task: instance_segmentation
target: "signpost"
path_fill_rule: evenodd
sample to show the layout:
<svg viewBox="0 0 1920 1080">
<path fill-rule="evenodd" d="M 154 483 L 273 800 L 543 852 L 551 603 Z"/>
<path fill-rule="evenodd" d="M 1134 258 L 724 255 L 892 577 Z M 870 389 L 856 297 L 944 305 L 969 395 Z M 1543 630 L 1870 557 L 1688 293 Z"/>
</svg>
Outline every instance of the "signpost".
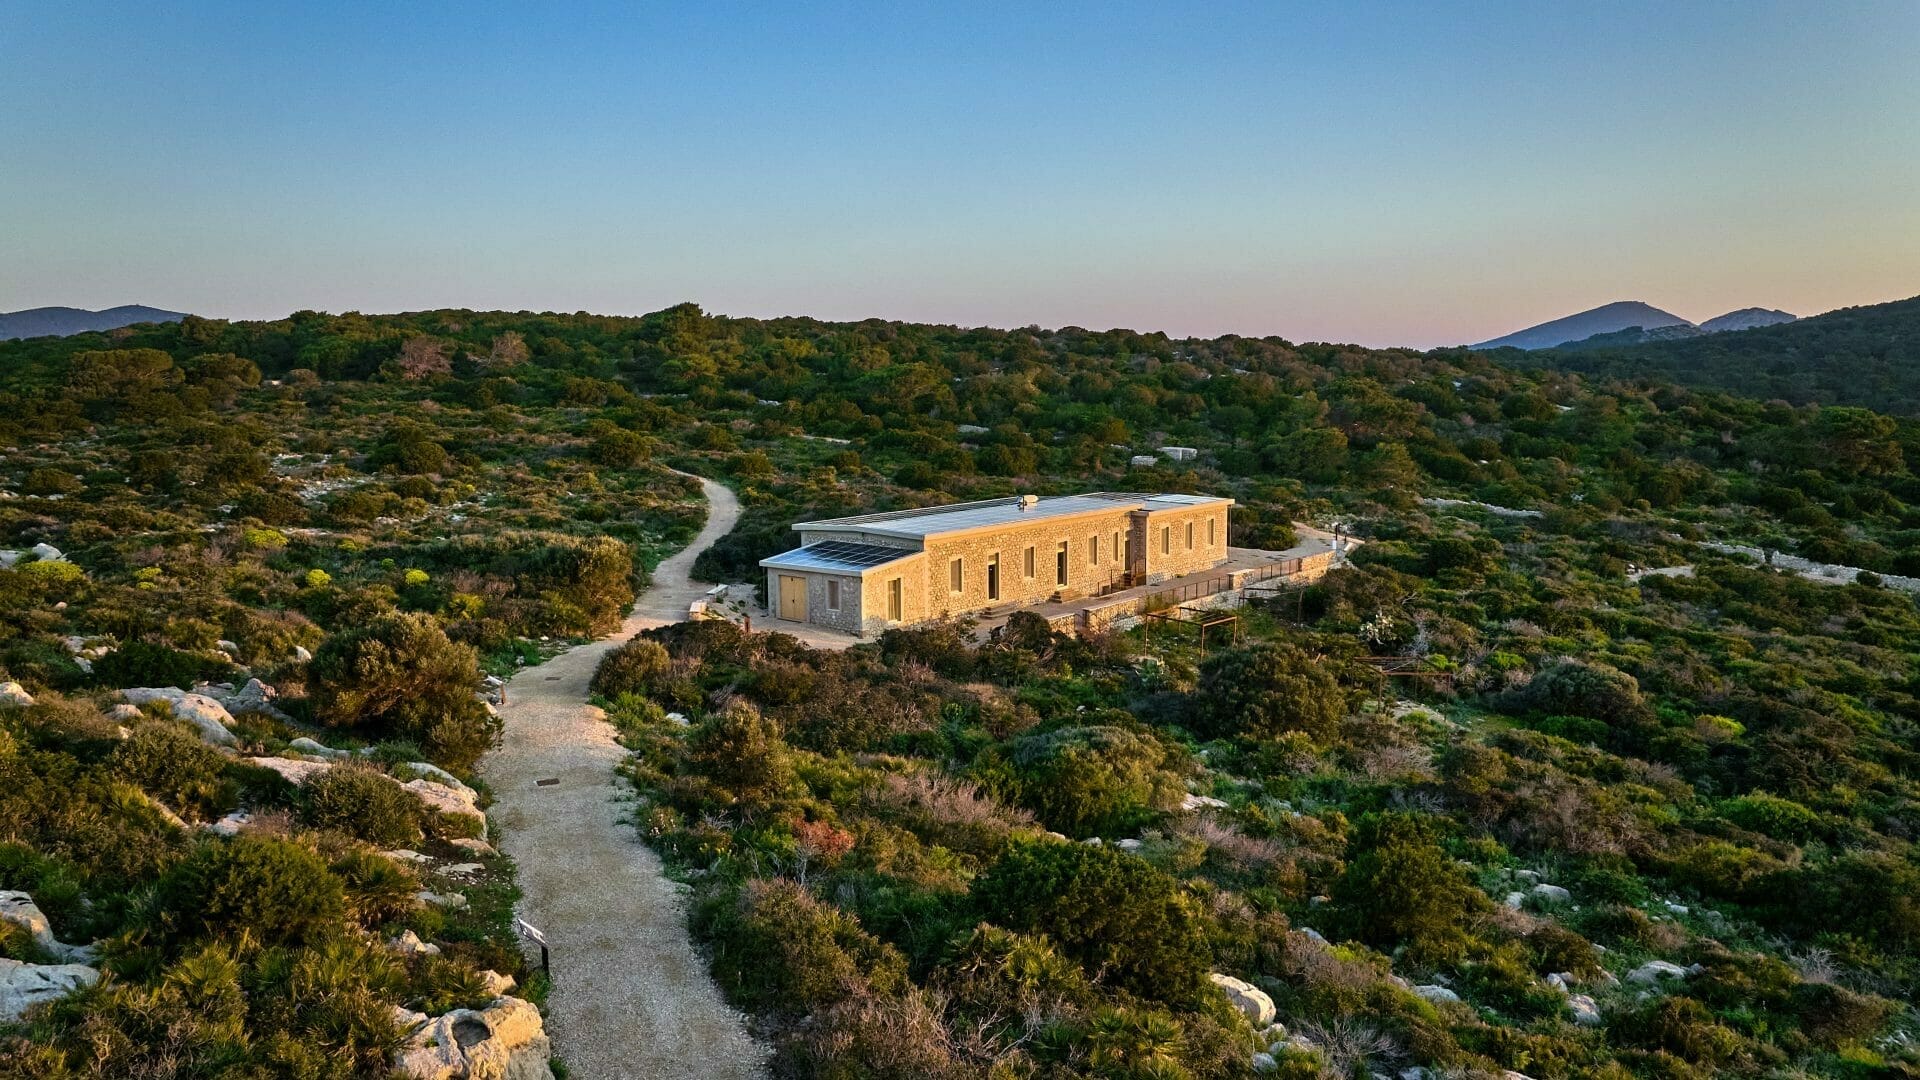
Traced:
<svg viewBox="0 0 1920 1080">
<path fill-rule="evenodd" d="M 516 918 L 515 922 L 522 935 L 539 946 L 543 973 L 551 978 L 548 941 L 544 933 L 523 919 Z"/>
</svg>

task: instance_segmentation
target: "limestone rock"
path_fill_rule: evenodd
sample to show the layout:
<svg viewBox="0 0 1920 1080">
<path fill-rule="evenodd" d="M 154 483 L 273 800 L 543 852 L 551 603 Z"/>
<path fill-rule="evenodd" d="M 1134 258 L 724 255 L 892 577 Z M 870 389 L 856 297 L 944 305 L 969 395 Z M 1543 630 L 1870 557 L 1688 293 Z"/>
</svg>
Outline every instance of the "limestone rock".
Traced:
<svg viewBox="0 0 1920 1080">
<path fill-rule="evenodd" d="M 1252 1056 L 1251 1065 L 1254 1072 L 1260 1074 L 1268 1074 L 1277 1072 L 1278 1064 L 1272 1053 L 1260 1052 Z"/>
<path fill-rule="evenodd" d="M 0 1022 L 19 1020 L 30 1008 L 64 996 L 74 990 L 98 982 L 101 973 L 93 967 L 79 964 L 35 965 L 0 957 Z"/>
<path fill-rule="evenodd" d="M 1627 981 L 1644 985 L 1656 985 L 1667 979 L 1681 980 L 1686 978 L 1688 974 L 1687 970 L 1670 962 L 1659 960 L 1652 960 L 1638 967 L 1627 976 Z"/>
<path fill-rule="evenodd" d="M 449 841 L 450 845 L 461 849 L 475 855 L 497 855 L 495 848 L 486 841 L 475 838 L 457 838 Z"/>
<path fill-rule="evenodd" d="M 1603 1018 L 1594 999 L 1587 995 L 1571 995 L 1567 1000 L 1575 1023 L 1582 1026 L 1600 1026 L 1603 1022 Z"/>
<path fill-rule="evenodd" d="M 294 658 L 296 662 L 304 663 L 312 661 L 313 656 L 310 650 L 303 646 L 295 644 L 293 652 Z"/>
<path fill-rule="evenodd" d="M 62 551 L 50 544 L 41 543 L 35 545 L 30 551 L 37 561 L 46 562 L 55 562 L 66 561 L 66 557 Z"/>
<path fill-rule="evenodd" d="M 414 931 L 409 929 L 404 931 L 389 942 L 389 946 L 401 955 L 438 955 L 441 951 L 438 945 L 422 941 Z"/>
<path fill-rule="evenodd" d="M 207 826 L 208 830 L 221 837 L 231 837 L 237 835 L 252 823 L 252 816 L 243 811 L 234 811 Z"/>
<path fill-rule="evenodd" d="M 410 1080 L 553 1080 L 548 1064 L 552 1047 L 537 1009 L 525 1000 L 501 996 L 484 1010 L 461 1009 L 428 1019 L 414 1031 L 395 1059 L 397 1074 Z"/>
<path fill-rule="evenodd" d="M 91 960 L 95 956 L 93 947 L 62 944 L 54 935 L 49 920 L 27 892 L 0 890 L 0 921 L 13 923 L 26 929 L 39 947 L 52 956 L 65 960 Z"/>
<path fill-rule="evenodd" d="M 1181 810 L 1191 812 L 1206 809 L 1223 809 L 1229 805 L 1223 800 L 1213 797 L 1194 794 L 1188 794 L 1182 799 Z"/>
<path fill-rule="evenodd" d="M 279 757 L 254 757 L 246 759 L 249 764 L 274 771 L 293 784 L 299 784 L 334 767 L 331 762 L 294 759 Z"/>
<path fill-rule="evenodd" d="M 123 724 L 139 720 L 142 714 L 137 706 L 123 702 L 113 706 L 108 714 L 110 719 Z"/>
<path fill-rule="evenodd" d="M 493 994 L 497 997 L 503 996 L 515 987 L 516 983 L 515 979 L 511 976 L 489 969 L 481 972 L 480 977 L 488 992 Z"/>
<path fill-rule="evenodd" d="M 8 681 L 0 684 L 0 706 L 28 707 L 35 704 L 35 700 L 18 682 Z"/>
<path fill-rule="evenodd" d="M 311 738 L 303 736 L 292 740 L 289 744 L 289 748 L 308 755 L 333 759 L 347 758 L 352 756 L 351 752 L 326 746 Z"/>
<path fill-rule="evenodd" d="M 1456 1003 L 1461 1000 L 1458 994 L 1449 988 L 1435 984 L 1424 984 L 1413 987 L 1413 993 L 1417 996 L 1432 1003 Z"/>
<path fill-rule="evenodd" d="M 171 707 L 174 716 L 189 721 L 198 729 L 204 741 L 218 745 L 231 746 L 237 741 L 228 728 L 234 718 L 219 701 L 201 694 L 185 692 L 173 687 L 126 688 L 120 692 L 123 701 L 138 706 L 157 701 L 167 701 Z"/>
<path fill-rule="evenodd" d="M 467 896 L 457 893 L 442 894 L 424 890 L 416 894 L 416 898 L 423 904 L 455 910 L 464 909 L 468 906 Z"/>
<path fill-rule="evenodd" d="M 424 778 L 465 793 L 468 797 L 477 797 L 471 788 L 452 774 L 429 762 L 418 761 L 406 763 L 406 767 L 419 774 Z"/>
<path fill-rule="evenodd" d="M 1568 890 L 1560 886 L 1545 883 L 1535 884 L 1532 890 L 1533 894 L 1543 900 L 1552 903 L 1567 903 L 1571 901 L 1571 895 Z"/>
<path fill-rule="evenodd" d="M 1518 910 L 1524 902 L 1526 893 L 1518 891 L 1513 891 L 1506 894 L 1503 901 L 1506 906 L 1512 909 Z"/>
<path fill-rule="evenodd" d="M 439 813 L 468 816 L 478 820 L 480 829 L 484 833 L 486 829 L 486 817 L 479 807 L 477 793 L 463 785 L 456 787 L 430 780 L 416 779 L 405 782 L 402 786 L 417 797 L 426 807 Z"/>
<path fill-rule="evenodd" d="M 1277 1011 L 1271 997 L 1264 991 L 1238 978 L 1219 973 L 1210 973 L 1208 977 L 1211 982 L 1222 989 L 1230 1000 L 1256 1030 L 1275 1022 Z"/>
<path fill-rule="evenodd" d="M 255 678 L 251 678 L 237 690 L 229 684 L 201 684 L 195 687 L 195 692 L 219 701 L 231 714 L 260 713 L 282 720 L 290 718 L 273 703 L 277 696 L 277 690 Z"/>
<path fill-rule="evenodd" d="M 420 865 L 429 864 L 434 861 L 432 857 L 410 849 L 394 849 L 380 852 L 385 856 L 396 861 Z"/>
</svg>

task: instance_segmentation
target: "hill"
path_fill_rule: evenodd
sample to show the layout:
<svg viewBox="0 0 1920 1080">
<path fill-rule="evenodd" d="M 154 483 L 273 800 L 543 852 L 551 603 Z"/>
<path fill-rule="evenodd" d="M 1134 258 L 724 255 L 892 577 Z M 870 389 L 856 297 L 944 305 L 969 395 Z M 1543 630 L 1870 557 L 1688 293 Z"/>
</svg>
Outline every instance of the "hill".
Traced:
<svg viewBox="0 0 1920 1080">
<path fill-rule="evenodd" d="M 135 324 L 176 322 L 185 317 L 184 313 L 168 311 L 141 305 L 125 305 L 99 311 L 65 307 L 42 307 L 0 314 L 0 340 L 8 340 L 52 336 L 68 336 L 80 333 L 112 330 Z"/>
<path fill-rule="evenodd" d="M 799 519 L 1031 492 L 1200 491 L 1234 496 L 1233 543 L 1286 547 L 1295 521 L 1342 522 L 1368 543 L 1309 589 L 1259 600 L 1210 651 L 1176 621 L 1077 640 L 1022 611 L 986 643 L 953 623 L 893 630 L 838 652 L 716 618 L 651 632 L 611 656 L 593 684 L 633 756 L 622 773 L 646 802 L 634 828 L 687 885 L 687 914 L 731 1003 L 754 1015 L 788 1077 L 1058 1078 L 1532 1074 L 1540 1077 L 1915 1076 L 1920 1053 L 1905 1037 L 1920 980 L 1920 769 L 1913 752 L 1920 608 L 1888 578 L 1819 584 L 1725 553 L 1729 541 L 1907 577 L 1920 573 L 1920 424 L 1855 409 L 1786 409 L 1710 391 L 1575 378 L 1483 354 L 1132 333 L 716 318 L 689 304 L 641 317 L 458 311 L 149 324 L 119 334 L 0 342 L 0 551 L 0 657 L 0 889 L 27 891 L 52 925 L 47 939 L 0 914 L 0 971 L 97 978 L 98 986 L 0 1018 L 0 1077 L 383 1076 L 397 1046 L 466 1048 L 506 974 L 537 1004 L 549 989 L 512 940 L 513 866 L 470 842 L 513 824 L 448 819 L 411 794 L 445 771 L 465 780 L 494 727 L 473 688 L 619 625 L 645 573 L 698 529 L 706 511 L 671 466 L 737 486 L 745 514 L 695 576 L 750 583 Z M 172 701 L 203 682 L 232 702 L 229 757 Z M 1196 461 L 1131 463 L 1168 443 L 1200 449 Z M 48 972 L 82 943 L 98 942 L 85 971 Z"/>
<path fill-rule="evenodd" d="M 1509 354 L 1498 359 L 1517 367 L 1540 367 L 1614 378 L 1665 380 L 1721 389 L 1746 396 L 1792 402 L 1856 405 L 1903 415 L 1920 415 L 1920 297 L 1891 303 L 1843 309 L 1818 316 L 1733 332 L 1703 335 L 1680 340 L 1628 342 L 1586 342 L 1525 355 Z"/>
<path fill-rule="evenodd" d="M 1710 333 L 1744 330 L 1796 321 L 1797 317 L 1782 310 L 1751 307 L 1737 310 L 1700 323 L 1699 330 Z"/>
<path fill-rule="evenodd" d="M 1636 328 L 1650 330 L 1668 327 L 1692 327 L 1691 322 L 1640 301 L 1618 301 L 1531 327 L 1472 346 L 1485 349 L 1509 347 L 1524 349 L 1543 349 L 1578 341 L 1602 334 L 1611 334 Z"/>
</svg>

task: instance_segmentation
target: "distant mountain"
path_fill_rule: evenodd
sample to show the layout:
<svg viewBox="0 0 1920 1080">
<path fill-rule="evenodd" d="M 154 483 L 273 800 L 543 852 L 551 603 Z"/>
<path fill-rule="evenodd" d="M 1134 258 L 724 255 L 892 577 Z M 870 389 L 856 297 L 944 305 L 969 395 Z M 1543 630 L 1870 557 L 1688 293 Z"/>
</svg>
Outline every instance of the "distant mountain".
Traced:
<svg viewBox="0 0 1920 1080">
<path fill-rule="evenodd" d="M 127 305 L 99 311 L 95 311 L 66 307 L 45 307 L 0 314 L 0 340 L 49 336 L 63 336 L 92 331 L 105 331 L 139 323 L 180 321 L 185 314 L 139 305 Z"/>
<path fill-rule="evenodd" d="M 1782 310 L 1751 307 L 1737 310 L 1700 323 L 1698 328 L 1707 333 L 1745 330 L 1795 321 L 1798 317 Z"/>
<path fill-rule="evenodd" d="M 1472 346 L 1481 349 L 1509 347 L 1525 349 L 1543 349 L 1591 338 L 1596 335 L 1613 334 L 1633 329 L 1648 330 L 1679 326 L 1691 328 L 1693 323 L 1640 301 L 1619 301 L 1531 327 Z"/>
<path fill-rule="evenodd" d="M 1715 388 L 1762 400 L 1863 406 L 1886 413 L 1920 416 L 1920 296 L 1908 300 L 1851 308 L 1734 332 L 1702 333 L 1665 341 L 1590 339 L 1544 351 L 1492 353 L 1495 360 L 1520 368 L 1553 368 L 1601 377 L 1670 381 Z M 1723 318 L 1747 315 L 1739 311 Z"/>
</svg>

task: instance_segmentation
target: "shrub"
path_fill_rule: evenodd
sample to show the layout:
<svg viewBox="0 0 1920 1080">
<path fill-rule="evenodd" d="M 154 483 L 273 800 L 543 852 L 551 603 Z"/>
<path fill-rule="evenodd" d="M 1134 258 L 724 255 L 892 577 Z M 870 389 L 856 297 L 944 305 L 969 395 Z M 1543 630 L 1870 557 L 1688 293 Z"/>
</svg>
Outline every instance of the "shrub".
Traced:
<svg viewBox="0 0 1920 1080">
<path fill-rule="evenodd" d="M 1110 725 L 1063 728 L 1019 738 L 1012 746 L 1011 757 L 1018 783 L 1018 801 L 1038 814 L 1049 827 L 1075 837 L 1133 831 L 1160 812 L 1176 806 L 1184 792 L 1177 776 L 1163 767 L 1171 756 L 1161 744 L 1148 736 Z"/>
<path fill-rule="evenodd" d="M 314 827 L 337 829 L 385 849 L 418 839 L 420 809 L 416 798 L 392 779 L 368 767 L 337 766 L 311 777 L 302 786 L 301 819 Z"/>
<path fill-rule="evenodd" d="M 865 989 L 894 992 L 906 985 L 906 962 L 898 951 L 864 931 L 853 916 L 821 903 L 802 887 L 786 879 L 757 879 L 705 916 L 706 929 L 713 943 L 713 973 L 733 1001 L 752 1010 L 806 1013 Z"/>
<path fill-rule="evenodd" d="M 1819 814 L 1798 802 L 1764 793 L 1755 793 L 1728 800 L 1720 806 L 1721 815 L 1742 828 L 1794 843 L 1803 843 L 1815 837 L 1820 830 L 1821 820 Z"/>
<path fill-rule="evenodd" d="M 636 638 L 605 654 L 592 679 L 591 691 L 607 698 L 614 698 L 627 693 L 648 694 L 670 670 L 671 658 L 664 646 L 652 639 Z"/>
<path fill-rule="evenodd" d="M 187 690 L 199 682 L 215 681 L 225 677 L 232 669 L 229 661 L 202 654 L 183 651 L 163 645 L 137 641 L 124 644 L 94 662 L 94 673 L 100 683 L 114 687 L 158 687 L 171 686 Z"/>
<path fill-rule="evenodd" d="M 313 851 L 289 839 L 243 835 L 230 840 L 205 842 L 158 882 L 153 909 L 164 930 L 225 938 L 246 933 L 267 944 L 304 941 L 324 935 L 339 920 L 345 910 L 342 883 Z"/>
<path fill-rule="evenodd" d="M 1197 733 L 1208 738 L 1236 736 L 1253 739 L 1269 739 L 1288 732 L 1301 732 L 1319 742 L 1333 736 L 1346 707 L 1341 690 L 1320 662 L 1295 646 L 1277 642 L 1263 642 L 1214 654 L 1203 663 L 1199 691 L 1192 697 L 1197 706 L 1192 723 Z"/>
<path fill-rule="evenodd" d="M 1192 1004 L 1199 999 L 1209 961 L 1202 918 L 1178 890 L 1173 879 L 1139 857 L 1109 848 L 1051 841 L 1016 843 L 973 887 L 972 894 L 982 916 L 991 923 L 1020 933 L 1044 935 L 1092 974 L 1147 999 Z"/>
<path fill-rule="evenodd" d="M 491 742 L 496 724 L 473 692 L 480 676 L 474 649 L 450 641 L 431 615 L 388 613 L 327 639 L 316 653 L 308 668 L 314 715 L 329 725 L 358 729 L 377 739 L 400 738 L 416 741 L 437 760 L 457 770 L 471 767 Z"/>
<path fill-rule="evenodd" d="M 305 586 L 310 589 L 323 589 L 331 585 L 332 580 L 331 575 L 321 568 L 312 568 L 307 571 L 303 579 Z"/>
<path fill-rule="evenodd" d="M 193 734 L 172 725 L 151 722 L 140 726 L 114 750 L 112 762 L 116 772 L 174 809 L 206 819 L 231 809 L 237 795 L 237 785 L 226 776 L 226 758 Z"/>
<path fill-rule="evenodd" d="M 1522 708 L 1544 713 L 1569 715 L 1616 724 L 1640 721 L 1647 717 L 1649 710 L 1640 692 L 1638 682 L 1630 675 L 1606 664 L 1564 658 L 1552 662 L 1535 675 L 1528 685 L 1517 694 L 1517 702 Z"/>
<path fill-rule="evenodd" d="M 737 807 L 750 812 L 767 807 L 795 783 L 791 753 L 781 738 L 777 724 L 759 714 L 749 703 L 736 701 L 692 730 L 687 739 L 687 762 L 693 769 L 713 782 Z"/>
<path fill-rule="evenodd" d="M 1463 926 L 1468 915 L 1489 906 L 1485 896 L 1469 883 L 1463 871 L 1440 848 L 1434 826 L 1419 816 L 1395 812 L 1364 818 L 1351 844 L 1355 853 L 1332 893 L 1346 925 L 1358 939 L 1387 949 L 1405 943 L 1431 959 L 1454 959 L 1465 953 L 1466 937 Z"/>
</svg>

